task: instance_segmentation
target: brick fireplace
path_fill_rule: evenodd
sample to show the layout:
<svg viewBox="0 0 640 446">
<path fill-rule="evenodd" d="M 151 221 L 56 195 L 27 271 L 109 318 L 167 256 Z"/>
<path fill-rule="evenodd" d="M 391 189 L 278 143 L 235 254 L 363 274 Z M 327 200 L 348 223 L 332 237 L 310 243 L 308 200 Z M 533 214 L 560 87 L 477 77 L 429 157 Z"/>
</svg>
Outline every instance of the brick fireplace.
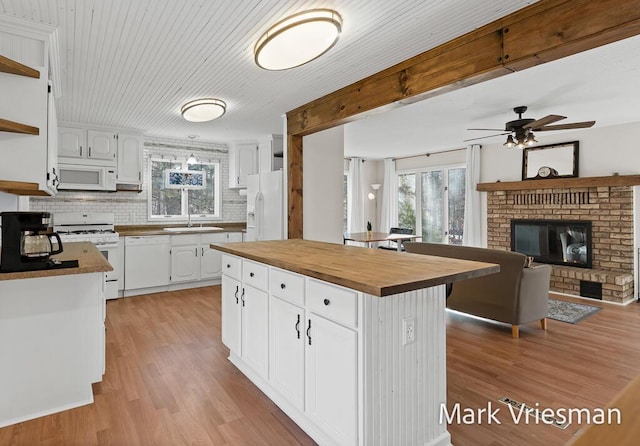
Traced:
<svg viewBox="0 0 640 446">
<path fill-rule="evenodd" d="M 567 187 L 557 187 L 564 180 L 556 179 L 550 188 L 533 189 L 531 181 L 508 183 L 510 190 L 497 190 L 499 186 L 488 190 L 488 248 L 509 250 L 511 246 L 511 219 L 583 220 L 592 222 L 592 269 L 552 264 L 551 290 L 572 295 L 580 295 L 581 287 L 584 295 L 618 303 L 626 303 L 633 300 L 633 254 L 634 250 L 633 217 L 633 192 L 631 186 L 610 186 L 572 187 L 570 181 L 565 180 Z M 521 189 L 517 188 L 518 183 L 522 185 Z M 589 295 L 592 290 L 595 294 Z"/>
</svg>

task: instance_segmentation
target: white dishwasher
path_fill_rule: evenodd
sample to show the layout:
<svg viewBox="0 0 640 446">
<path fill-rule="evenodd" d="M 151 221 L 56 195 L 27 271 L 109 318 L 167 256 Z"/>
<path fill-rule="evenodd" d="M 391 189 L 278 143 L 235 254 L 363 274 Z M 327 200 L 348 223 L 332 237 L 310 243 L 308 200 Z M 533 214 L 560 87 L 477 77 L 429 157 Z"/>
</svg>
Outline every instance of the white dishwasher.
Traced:
<svg viewBox="0 0 640 446">
<path fill-rule="evenodd" d="M 170 236 L 157 235 L 159 236 L 129 236 L 125 237 L 125 290 L 166 286 L 169 284 L 170 272 Z"/>
</svg>

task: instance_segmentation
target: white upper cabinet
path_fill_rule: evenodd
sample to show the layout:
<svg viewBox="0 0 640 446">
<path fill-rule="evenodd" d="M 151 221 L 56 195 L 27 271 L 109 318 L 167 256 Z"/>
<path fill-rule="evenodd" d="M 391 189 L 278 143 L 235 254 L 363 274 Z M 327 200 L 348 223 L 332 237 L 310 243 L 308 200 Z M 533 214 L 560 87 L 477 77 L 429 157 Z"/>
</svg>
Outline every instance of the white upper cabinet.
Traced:
<svg viewBox="0 0 640 446">
<path fill-rule="evenodd" d="M 283 135 L 272 134 L 266 138 L 260 140 L 258 151 L 259 153 L 259 172 L 261 173 L 283 169 Z"/>
<path fill-rule="evenodd" d="M 258 145 L 255 143 L 238 143 L 231 146 L 229 150 L 229 188 L 246 188 L 247 184 L 247 176 L 253 174 L 258 173 Z"/>
<path fill-rule="evenodd" d="M 118 141 L 118 133 L 114 131 L 96 130 L 70 126 L 60 126 L 58 129 L 58 154 L 60 163 L 69 164 L 85 164 L 115 167 L 117 163 Z"/>
<path fill-rule="evenodd" d="M 142 184 L 142 172 L 143 164 L 142 151 L 143 145 L 142 138 L 138 135 L 133 134 L 119 133 L 117 141 L 117 157 L 118 165 L 117 184 Z"/>
<path fill-rule="evenodd" d="M 58 156 L 63 157 L 81 158 L 86 157 L 86 135 L 84 129 L 68 127 L 58 127 Z"/>
<path fill-rule="evenodd" d="M 87 158 L 91 159 L 106 160 L 116 160 L 118 135 L 112 132 L 99 131 L 93 130 L 87 130 Z"/>
</svg>

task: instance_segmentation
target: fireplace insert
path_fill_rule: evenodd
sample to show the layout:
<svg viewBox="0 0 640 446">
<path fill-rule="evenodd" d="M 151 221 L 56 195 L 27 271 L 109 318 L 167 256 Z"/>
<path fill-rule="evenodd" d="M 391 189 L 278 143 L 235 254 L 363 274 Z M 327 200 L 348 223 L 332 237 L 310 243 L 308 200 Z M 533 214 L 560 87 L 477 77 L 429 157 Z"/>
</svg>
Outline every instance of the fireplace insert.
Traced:
<svg viewBox="0 0 640 446">
<path fill-rule="evenodd" d="M 590 221 L 556 220 L 542 220 L 512 219 L 511 224 L 511 250 L 533 257 L 536 262 L 588 268 L 592 267 L 592 257 L 591 242 L 592 230 Z"/>
</svg>

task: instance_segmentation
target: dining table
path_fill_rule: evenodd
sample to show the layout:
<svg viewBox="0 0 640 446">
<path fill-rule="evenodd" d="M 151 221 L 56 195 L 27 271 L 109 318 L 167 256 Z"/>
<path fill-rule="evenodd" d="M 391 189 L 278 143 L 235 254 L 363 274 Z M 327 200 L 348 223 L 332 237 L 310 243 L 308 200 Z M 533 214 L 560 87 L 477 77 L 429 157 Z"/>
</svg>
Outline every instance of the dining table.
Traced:
<svg viewBox="0 0 640 446">
<path fill-rule="evenodd" d="M 397 250 L 402 251 L 402 242 L 414 240 L 422 238 L 422 235 L 410 234 L 389 233 L 383 232 L 365 231 L 367 232 L 351 233 L 345 233 L 343 236 L 343 245 L 348 241 L 363 243 L 368 247 L 371 247 L 371 243 L 377 242 L 392 241 L 397 242 Z"/>
</svg>

